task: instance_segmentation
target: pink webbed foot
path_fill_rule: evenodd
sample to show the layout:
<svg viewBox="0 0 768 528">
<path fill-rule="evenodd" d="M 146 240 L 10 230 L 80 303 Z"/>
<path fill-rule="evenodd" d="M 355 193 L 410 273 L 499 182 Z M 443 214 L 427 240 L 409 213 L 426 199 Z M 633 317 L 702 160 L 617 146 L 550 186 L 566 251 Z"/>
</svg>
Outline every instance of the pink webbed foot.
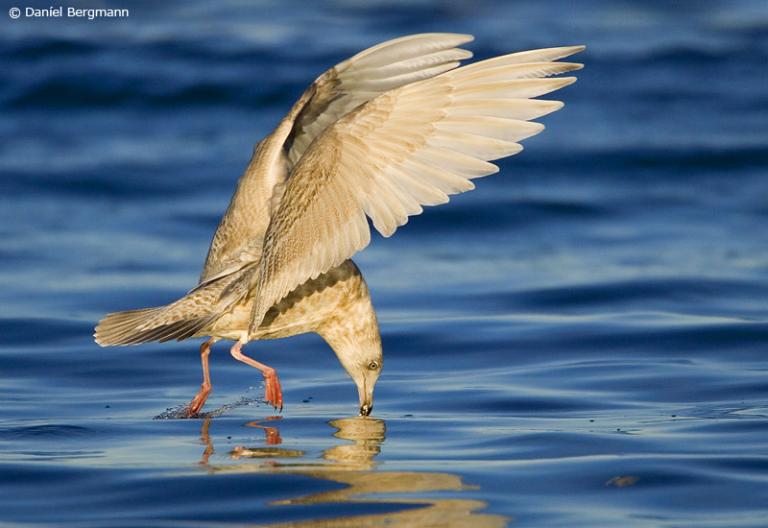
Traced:
<svg viewBox="0 0 768 528">
<path fill-rule="evenodd" d="M 265 401 L 273 406 L 277 410 L 282 411 L 283 405 L 283 397 L 280 382 L 276 372 L 274 369 L 270 369 L 263 372 L 265 383 Z"/>
<path fill-rule="evenodd" d="M 202 385 L 200 390 L 198 393 L 189 404 L 186 411 L 188 417 L 193 417 L 198 415 L 205 403 L 211 391 L 211 386 Z"/>
<path fill-rule="evenodd" d="M 231 355 L 236 359 L 261 371 L 265 380 L 265 401 L 270 404 L 276 409 L 281 411 L 283 407 L 283 398 L 280 383 L 276 371 L 272 368 L 253 359 L 243 354 L 242 349 L 243 343 L 239 341 L 234 344 L 230 350 Z"/>
</svg>

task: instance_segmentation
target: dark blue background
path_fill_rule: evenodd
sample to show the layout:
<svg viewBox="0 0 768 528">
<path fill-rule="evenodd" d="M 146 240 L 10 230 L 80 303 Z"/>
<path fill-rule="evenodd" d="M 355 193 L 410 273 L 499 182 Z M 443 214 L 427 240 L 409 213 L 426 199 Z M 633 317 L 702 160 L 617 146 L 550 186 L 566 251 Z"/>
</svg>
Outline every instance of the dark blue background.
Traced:
<svg viewBox="0 0 768 528">
<path fill-rule="evenodd" d="M 135 526 L 271 523 L 370 514 L 392 515 L 428 503 L 465 511 L 447 518 L 480 526 L 514 520 L 521 526 L 764 526 L 768 517 L 768 228 L 768 78 L 768 8 L 764 1 L 710 1 L 240 2 L 106 2 L 78 6 L 130 8 L 130 18 L 114 20 L 10 20 L 3 9 L 0 20 L 0 521 Z M 358 51 L 394 36 L 425 31 L 469 32 L 478 38 L 469 46 L 479 58 L 530 48 L 586 43 L 579 82 L 558 94 L 567 107 L 544 120 L 548 128 L 474 191 L 415 218 L 390 240 L 377 239 L 359 258 L 380 315 L 387 364 L 377 390 L 376 415 L 387 423 L 376 466 L 362 471 L 371 492 L 393 491 L 380 483 L 389 475 L 408 483 L 436 472 L 478 487 L 408 486 L 360 503 L 284 505 L 271 503 L 344 487 L 321 453 L 346 444 L 325 422 L 354 414 L 357 393 L 328 348 L 316 335 L 248 345 L 249 352 L 280 371 L 287 396 L 279 447 L 300 455 L 282 472 L 286 450 L 256 460 L 231 457 L 235 445 L 266 449 L 263 431 L 245 425 L 268 415 L 258 373 L 231 360 L 223 343 L 212 354 L 214 393 L 208 407 L 224 410 L 207 425 L 215 454 L 202 466 L 201 420 L 151 420 L 192 397 L 200 380 L 197 342 L 100 350 L 91 340 L 92 326 L 105 312 L 166 303 L 193 286 L 215 227 L 253 148 L 318 73 Z"/>
</svg>

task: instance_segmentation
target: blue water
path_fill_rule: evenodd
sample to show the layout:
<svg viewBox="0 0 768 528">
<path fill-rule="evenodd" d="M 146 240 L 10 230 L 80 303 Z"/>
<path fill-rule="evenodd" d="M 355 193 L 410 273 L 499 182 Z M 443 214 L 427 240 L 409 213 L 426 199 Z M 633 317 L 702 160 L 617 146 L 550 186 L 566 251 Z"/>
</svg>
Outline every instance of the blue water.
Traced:
<svg viewBox="0 0 768 528">
<path fill-rule="evenodd" d="M 12 20 L 0 13 L 0 445 L 0 525 L 95 526 L 247 526 L 286 523 L 292 526 L 767 526 L 768 522 L 768 231 L 768 11 L 764 1 L 337 2 L 132 2 L 129 20 Z M 579 82 L 560 93 L 568 106 L 545 120 L 547 131 L 526 142 L 526 151 L 501 163 L 502 173 L 479 182 L 478 189 L 415 218 L 392 239 L 379 238 L 358 258 L 379 314 L 387 362 L 376 392 L 375 420 L 355 420 L 357 392 L 326 345 L 316 335 L 249 344 L 248 351 L 280 372 L 287 402 L 280 419 L 271 419 L 259 373 L 232 360 L 222 342 L 211 356 L 214 390 L 207 420 L 152 419 L 190 400 L 200 383 L 197 341 L 102 350 L 91 341 L 92 326 L 105 312 L 166 303 L 194 285 L 213 231 L 256 141 L 266 134 L 311 80 L 325 68 L 380 40 L 421 31 L 466 31 L 478 37 L 471 47 L 478 57 L 537 47 L 587 43 Z"/>
</svg>

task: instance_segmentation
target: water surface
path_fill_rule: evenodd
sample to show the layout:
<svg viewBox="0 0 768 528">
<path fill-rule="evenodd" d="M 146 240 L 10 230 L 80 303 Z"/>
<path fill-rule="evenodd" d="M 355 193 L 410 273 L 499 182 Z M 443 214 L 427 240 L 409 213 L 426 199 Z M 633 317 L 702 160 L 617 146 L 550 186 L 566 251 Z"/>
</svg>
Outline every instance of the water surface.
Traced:
<svg viewBox="0 0 768 528">
<path fill-rule="evenodd" d="M 3 20 L 0 35 L 0 192 L 0 524 L 95 526 L 581 526 L 765 526 L 768 522 L 768 250 L 767 105 L 768 13 L 763 2 L 341 2 L 171 2 L 133 7 L 128 21 Z M 259 373 L 232 360 L 221 342 L 211 356 L 214 390 L 205 420 L 152 419 L 189 401 L 200 384 L 198 342 L 101 349 L 91 341 L 92 326 L 105 312 L 166 303 L 194 285 L 207 245 L 255 142 L 267 133 L 309 82 L 327 67 L 374 43 L 402 34 L 426 31 L 470 32 L 478 38 L 470 47 L 480 57 L 541 46 L 588 44 L 579 83 L 561 91 L 567 107 L 544 120 L 548 128 L 474 191 L 415 218 L 391 240 L 377 238 L 358 259 L 379 312 L 386 362 L 376 391 L 375 419 L 356 419 L 356 390 L 322 340 L 314 335 L 248 345 L 248 351 L 280 372 L 287 404 L 279 419 L 264 403 Z"/>
</svg>

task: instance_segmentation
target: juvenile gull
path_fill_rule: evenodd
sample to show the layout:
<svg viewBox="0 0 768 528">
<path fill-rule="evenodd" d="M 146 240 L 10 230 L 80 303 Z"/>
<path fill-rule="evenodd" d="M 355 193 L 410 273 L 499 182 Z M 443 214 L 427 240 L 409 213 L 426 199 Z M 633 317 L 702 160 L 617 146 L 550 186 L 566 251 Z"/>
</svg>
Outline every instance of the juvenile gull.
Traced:
<svg viewBox="0 0 768 528">
<path fill-rule="evenodd" d="M 214 236 L 198 284 L 182 298 L 166 306 L 108 314 L 96 327 L 95 340 L 103 346 L 208 337 L 201 347 L 203 384 L 187 410 L 191 416 L 199 413 L 211 390 L 208 361 L 211 345 L 220 339 L 235 340 L 230 352 L 235 359 L 259 369 L 265 378 L 265 400 L 282 410 L 282 390 L 275 370 L 245 355 L 242 347 L 251 340 L 279 338 L 310 332 L 319 333 L 331 347 L 358 388 L 361 415 L 370 415 L 373 403 L 373 390 L 383 364 L 380 334 L 366 284 L 351 257 L 370 243 L 369 221 L 386 238 L 425 207 L 448 202 L 448 196 L 474 189 L 472 179 L 496 173 L 499 169 L 488 161 L 510 156 L 523 150 L 518 142 L 542 131 L 544 126 L 532 120 L 562 108 L 562 102 L 534 99 L 575 82 L 575 77 L 548 77 L 582 68 L 580 64 L 557 61 L 583 50 L 583 46 L 542 49 L 505 55 L 458 67 L 473 54 L 457 47 L 474 39 L 469 35 L 436 33 L 407 36 L 376 45 L 326 71 L 308 88 L 272 133 L 258 144 Z"/>
</svg>

